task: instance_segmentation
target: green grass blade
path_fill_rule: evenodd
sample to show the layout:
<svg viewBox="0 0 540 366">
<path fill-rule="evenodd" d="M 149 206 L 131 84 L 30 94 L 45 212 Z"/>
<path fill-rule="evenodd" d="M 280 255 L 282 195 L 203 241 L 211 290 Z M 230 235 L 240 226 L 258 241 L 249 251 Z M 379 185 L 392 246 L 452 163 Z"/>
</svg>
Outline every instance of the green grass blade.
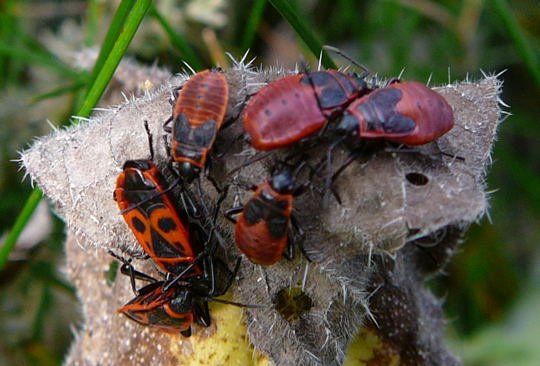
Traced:
<svg viewBox="0 0 540 366">
<path fill-rule="evenodd" d="M 517 50 L 533 78 L 538 88 L 540 89 L 540 65 L 537 57 L 525 35 L 519 25 L 507 1 L 503 0 L 491 0 L 496 12 L 501 18 Z"/>
<path fill-rule="evenodd" d="M 247 23 L 241 45 L 241 48 L 245 53 L 251 46 L 254 38 L 258 28 L 267 0 L 254 0 L 252 8 L 250 13 L 247 19 Z"/>
<path fill-rule="evenodd" d="M 291 5 L 289 0 L 270 0 L 270 2 L 274 7 L 288 22 L 308 47 L 316 58 L 319 58 L 322 48 L 322 44 L 313 31 L 307 26 L 307 22 L 300 18 Z M 325 68 L 334 69 L 337 67 L 324 50 L 322 56 L 322 63 Z"/>
<path fill-rule="evenodd" d="M 77 115 L 86 118 L 90 116 L 92 110 L 96 105 L 101 97 L 126 51 L 128 46 L 136 32 L 151 3 L 151 0 L 138 0 L 134 5 L 126 20 L 125 24 L 118 38 L 112 47 L 111 51 L 103 64 L 96 77 L 95 81 L 91 86 Z"/>
<path fill-rule="evenodd" d="M 0 272 L 4 267 L 7 261 L 10 253 L 14 247 L 19 236 L 26 225 L 32 214 L 39 203 L 42 197 L 42 192 L 36 188 L 31 194 L 21 212 L 17 218 L 4 244 L 0 249 Z"/>
<path fill-rule="evenodd" d="M 151 0 L 138 0 L 133 7 L 127 18 L 124 26 L 109 55 L 106 59 L 94 82 L 91 86 L 89 91 L 77 115 L 81 117 L 89 117 L 93 109 L 101 97 L 112 76 L 146 13 L 151 3 Z M 19 215 L 2 248 L 0 248 L 0 270 L 2 270 L 20 234 L 23 230 L 42 197 L 42 192 L 36 187 L 28 198 L 22 211 Z"/>
<path fill-rule="evenodd" d="M 179 52 L 186 62 L 192 67 L 196 70 L 203 70 L 203 64 L 200 59 L 196 54 L 192 47 L 184 39 L 184 38 L 178 35 L 171 26 L 156 8 L 153 4 L 150 9 L 150 13 L 158 22 L 162 27 L 169 38 L 170 41 Z"/>
<path fill-rule="evenodd" d="M 95 83 L 98 73 L 103 67 L 105 61 L 111 52 L 119 36 L 123 26 L 135 3 L 135 0 L 122 0 L 112 20 L 107 33 L 103 42 L 97 59 L 91 74 L 89 85 L 93 85 Z"/>
</svg>

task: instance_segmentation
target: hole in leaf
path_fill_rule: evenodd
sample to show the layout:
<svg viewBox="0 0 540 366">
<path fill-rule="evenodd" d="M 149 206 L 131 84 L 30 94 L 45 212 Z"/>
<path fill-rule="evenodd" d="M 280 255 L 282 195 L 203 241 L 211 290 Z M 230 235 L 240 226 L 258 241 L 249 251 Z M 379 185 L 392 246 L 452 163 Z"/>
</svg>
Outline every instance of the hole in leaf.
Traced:
<svg viewBox="0 0 540 366">
<path fill-rule="evenodd" d="M 277 311 L 284 319 L 290 323 L 293 323 L 299 320 L 301 316 L 308 312 L 313 306 L 313 302 L 309 296 L 305 293 L 304 293 L 300 287 L 289 287 L 283 289 L 278 292 L 274 300 L 274 304 Z"/>
<path fill-rule="evenodd" d="M 410 183 L 414 185 L 421 186 L 425 185 L 429 182 L 429 178 L 425 175 L 420 173 L 412 172 L 414 173 L 410 173 L 406 174 L 406 178 Z"/>
</svg>

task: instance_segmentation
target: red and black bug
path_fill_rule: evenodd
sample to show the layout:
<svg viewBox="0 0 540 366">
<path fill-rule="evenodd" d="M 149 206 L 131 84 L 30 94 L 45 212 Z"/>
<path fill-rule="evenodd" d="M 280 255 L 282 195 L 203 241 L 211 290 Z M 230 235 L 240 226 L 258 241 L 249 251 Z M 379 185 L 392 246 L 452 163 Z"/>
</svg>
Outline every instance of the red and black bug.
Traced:
<svg viewBox="0 0 540 366">
<path fill-rule="evenodd" d="M 138 323 L 155 327 L 170 333 L 180 332 L 187 337 L 191 334 L 191 325 L 194 321 L 206 327 L 211 322 L 207 300 L 218 301 L 238 305 L 242 305 L 213 298 L 223 295 L 231 284 L 234 276 L 224 263 L 213 257 L 215 246 L 210 244 L 211 235 L 207 235 L 202 227 L 195 222 L 185 224 L 172 203 L 165 180 L 152 160 L 129 160 L 124 164 L 124 168 L 118 178 L 114 196 L 125 219 L 141 246 L 159 268 L 167 274 L 167 281 L 159 281 L 143 273 L 134 270 L 130 264 L 119 256 L 115 256 L 123 261 L 122 273 L 130 275 L 136 297 L 122 307 L 119 311 Z M 135 278 L 152 282 L 136 291 Z M 228 282 L 225 286 L 221 286 L 224 279 Z M 238 270 L 238 261 L 234 273 Z"/>
<path fill-rule="evenodd" d="M 191 326 L 194 322 L 207 327 L 212 323 L 208 307 L 208 301 L 214 301 L 239 306 L 251 306 L 214 298 L 226 293 L 239 268 L 240 261 L 238 261 L 233 272 L 227 269 L 224 263 L 216 260 L 215 266 L 211 266 L 211 272 L 209 277 L 196 277 L 184 278 L 182 273 L 179 274 L 181 280 L 176 279 L 163 281 L 159 281 L 148 275 L 134 270 L 132 265 L 123 258 L 111 253 L 115 257 L 121 260 L 124 264 L 121 269 L 122 273 L 131 277 L 132 287 L 137 296 L 117 311 L 143 325 L 153 327 L 168 333 L 180 333 L 186 336 L 191 336 Z M 138 290 L 136 289 L 135 278 L 152 282 Z M 227 276 L 225 285 L 220 287 L 213 282 L 218 275 L 222 278 Z M 223 269 L 221 273 L 216 272 L 219 268 Z"/>
<path fill-rule="evenodd" d="M 124 169 L 118 179 L 115 196 L 127 222 L 141 246 L 159 268 L 164 271 L 169 279 L 165 281 L 158 281 L 147 275 L 133 270 L 132 266 L 120 257 L 115 256 L 123 261 L 122 273 L 130 275 L 136 297 L 118 311 L 141 324 L 151 326 L 170 333 L 179 332 L 188 337 L 191 333 L 191 325 L 194 321 L 203 326 L 209 326 L 211 321 L 207 301 L 218 301 L 241 306 L 240 304 L 212 298 L 225 294 L 231 283 L 240 262 L 238 262 L 233 275 L 222 262 L 213 257 L 213 248 L 203 236 L 205 231 L 193 222 L 187 227 L 176 212 L 167 193 L 164 189 L 163 178 L 151 160 L 133 160 L 125 162 Z M 137 291 L 135 286 L 135 278 L 153 282 Z M 227 277 L 228 284 L 221 288 L 217 280 L 222 280 Z M 221 268 L 221 273 L 216 272 Z"/>
<path fill-rule="evenodd" d="M 241 212 L 240 216 L 235 222 L 235 239 L 239 248 L 251 262 L 263 265 L 272 265 L 283 255 L 291 259 L 293 255 L 293 249 L 289 233 L 292 220 L 293 226 L 297 227 L 292 216 L 293 210 L 294 197 L 302 193 L 307 186 L 296 186 L 296 180 L 291 171 L 286 169 L 275 173 L 270 179 L 257 187 L 253 196 L 243 207 L 232 208 L 226 211 L 226 216 L 232 220 L 231 215 Z"/>
<path fill-rule="evenodd" d="M 191 326 L 195 320 L 202 325 L 209 326 L 210 318 L 206 301 L 198 302 L 194 301 L 193 294 L 190 288 L 179 286 L 170 287 L 165 293 L 163 289 L 164 281 L 156 281 L 144 287 L 138 291 L 138 295 L 117 311 L 122 313 L 131 319 L 143 325 L 151 326 L 168 333 L 181 333 L 185 336 L 191 336 Z"/>
<path fill-rule="evenodd" d="M 341 133 L 368 139 L 381 139 L 411 145 L 419 145 L 428 143 L 443 135 L 453 127 L 454 121 L 452 109 L 444 97 L 420 82 L 403 82 L 395 81 L 390 84 L 356 100 L 349 105 L 337 127 L 337 131 Z"/>
<path fill-rule="evenodd" d="M 194 262 L 198 253 L 204 249 L 193 245 L 198 244 L 190 240 L 190 231 L 188 225 L 183 222 L 167 192 L 168 186 L 164 178 L 152 160 L 129 160 L 125 162 L 123 170 L 118 177 L 114 197 L 123 216 L 138 242 L 146 253 L 160 269 L 166 272 L 175 274 L 183 271 L 186 267 Z M 201 274 L 200 266 L 193 266 L 191 275 Z"/>
<path fill-rule="evenodd" d="M 344 109 L 354 100 L 371 91 L 362 77 L 352 74 L 348 74 L 333 70 L 322 71 L 310 72 L 288 76 L 273 82 L 263 88 L 251 98 L 243 113 L 244 128 L 250 138 L 252 146 L 259 150 L 270 150 L 290 145 L 314 134 L 323 128 L 328 121 L 340 116 Z"/>
<path fill-rule="evenodd" d="M 200 173 L 206 162 L 208 154 L 214 143 L 217 133 L 221 126 L 226 114 L 229 97 L 228 83 L 224 74 L 216 70 L 205 70 L 194 75 L 179 89 L 173 109 L 172 115 L 165 123 L 164 128 L 167 133 L 171 133 L 170 152 L 173 163 L 186 183 L 190 183 Z M 172 121 L 172 127 L 168 126 Z"/>
</svg>

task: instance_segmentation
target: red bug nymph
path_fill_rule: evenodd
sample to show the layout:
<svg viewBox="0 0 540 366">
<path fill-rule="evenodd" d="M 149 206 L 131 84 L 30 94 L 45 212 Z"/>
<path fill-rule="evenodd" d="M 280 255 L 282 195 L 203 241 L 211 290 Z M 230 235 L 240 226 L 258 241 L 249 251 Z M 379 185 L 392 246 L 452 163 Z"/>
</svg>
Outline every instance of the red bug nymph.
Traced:
<svg viewBox="0 0 540 366">
<path fill-rule="evenodd" d="M 194 180 L 206 163 L 207 157 L 225 117 L 229 98 L 228 84 L 224 74 L 216 70 L 205 70 L 194 75 L 181 87 L 175 102 L 171 118 L 165 122 L 164 128 L 167 133 L 171 133 L 171 157 L 181 177 L 188 183 Z M 172 128 L 167 125 L 172 121 Z"/>
<path fill-rule="evenodd" d="M 351 103 L 345 112 L 337 127 L 338 132 L 368 139 L 384 139 L 389 141 L 411 145 L 419 145 L 428 143 L 443 135 L 453 127 L 454 121 L 452 109 L 444 97 L 420 82 L 403 82 L 395 81 L 389 85 L 376 90 Z"/>
<path fill-rule="evenodd" d="M 288 76 L 273 82 L 263 88 L 252 97 L 244 110 L 243 117 L 244 128 L 250 138 L 252 146 L 259 150 L 269 150 L 284 147 L 311 136 L 323 128 L 327 121 L 338 117 L 351 102 L 370 91 L 364 79 L 354 74 L 347 74 L 333 70 L 327 70 L 300 74 Z"/>
<path fill-rule="evenodd" d="M 226 216 L 230 218 L 235 213 L 242 212 L 235 224 L 235 240 L 239 248 L 251 262 L 263 265 L 271 265 L 278 261 L 283 254 L 288 258 L 292 258 L 293 250 L 288 233 L 291 226 L 294 197 L 303 192 L 305 186 L 296 187 L 296 181 L 290 170 L 283 170 L 276 173 L 267 181 L 257 187 L 253 196 L 244 206 L 227 210 Z"/>
</svg>

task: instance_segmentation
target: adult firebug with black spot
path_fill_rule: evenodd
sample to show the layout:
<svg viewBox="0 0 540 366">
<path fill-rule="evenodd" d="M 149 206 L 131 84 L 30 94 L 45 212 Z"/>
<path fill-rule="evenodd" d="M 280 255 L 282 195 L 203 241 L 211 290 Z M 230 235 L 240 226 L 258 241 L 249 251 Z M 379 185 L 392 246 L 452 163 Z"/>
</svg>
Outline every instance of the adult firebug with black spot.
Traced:
<svg viewBox="0 0 540 366">
<path fill-rule="evenodd" d="M 171 199 L 166 191 L 168 186 L 164 178 L 153 161 L 146 159 L 139 160 L 129 160 L 124 163 L 123 170 L 118 176 L 114 196 L 125 220 L 138 242 L 146 253 L 161 270 L 170 273 L 180 273 L 187 266 L 195 262 L 197 254 L 204 249 L 199 247 L 197 243 L 191 243 L 189 228 L 180 217 Z M 192 275 L 202 274 L 199 266 L 193 266 Z"/>
<path fill-rule="evenodd" d="M 240 260 L 232 273 L 223 262 L 217 260 L 211 268 L 211 272 L 209 276 L 184 277 L 184 273 L 179 273 L 180 278 L 159 281 L 144 273 L 135 270 L 129 261 L 111 252 L 113 256 L 121 260 L 124 264 L 121 268 L 122 273 L 131 277 L 132 288 L 136 296 L 117 311 L 142 325 L 152 327 L 167 333 L 180 333 L 188 338 L 191 334 L 191 327 L 194 322 L 202 326 L 208 327 L 211 323 L 211 318 L 208 307 L 208 301 L 214 301 L 237 306 L 253 306 L 214 298 L 226 293 L 238 271 Z M 214 283 L 215 276 L 226 277 L 226 282 L 224 286 Z M 135 285 L 136 278 L 150 283 L 138 290 Z"/>
<path fill-rule="evenodd" d="M 164 281 L 156 281 L 140 289 L 138 295 L 117 311 L 142 325 L 151 326 L 167 333 L 181 333 L 185 336 L 191 336 L 191 326 L 195 320 L 205 326 L 210 322 L 210 318 L 206 301 L 195 303 L 192 292 L 189 288 L 178 286 L 171 287 L 165 293 L 163 290 Z"/>
</svg>

